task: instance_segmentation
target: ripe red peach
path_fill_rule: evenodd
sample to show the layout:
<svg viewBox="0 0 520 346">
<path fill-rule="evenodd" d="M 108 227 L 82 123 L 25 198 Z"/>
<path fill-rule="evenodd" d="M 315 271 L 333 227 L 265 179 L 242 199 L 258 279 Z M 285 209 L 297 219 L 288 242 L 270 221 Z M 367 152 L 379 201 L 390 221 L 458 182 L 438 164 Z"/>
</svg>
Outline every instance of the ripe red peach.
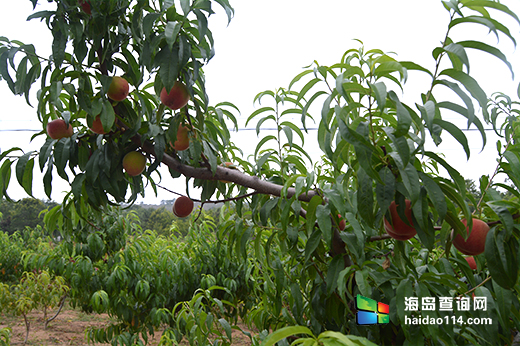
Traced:
<svg viewBox="0 0 520 346">
<path fill-rule="evenodd" d="M 180 218 L 186 217 L 190 215 L 194 207 L 194 203 L 193 202 L 190 198 L 185 196 L 181 196 L 175 200 L 173 207 L 173 213 L 178 217 L 182 217 Z"/>
<path fill-rule="evenodd" d="M 393 238 L 399 240 L 407 240 L 413 238 L 417 232 L 413 226 L 411 205 L 411 201 L 405 199 L 405 215 L 409 224 L 409 225 L 404 222 L 400 217 L 397 211 L 397 205 L 394 200 L 390 205 L 389 209 L 391 217 L 390 221 L 384 218 L 385 229 L 388 234 Z"/>
<path fill-rule="evenodd" d="M 162 103 L 168 107 L 173 110 L 177 110 L 184 107 L 189 102 L 190 98 L 187 87 L 183 83 L 176 81 L 174 85 L 169 92 L 164 87 L 160 94 L 160 98 Z"/>
<path fill-rule="evenodd" d="M 58 139 L 71 137 L 73 134 L 73 129 L 72 127 L 69 123 L 67 128 L 66 122 L 62 119 L 57 119 L 49 122 L 48 122 L 46 127 L 47 133 L 52 139 Z"/>
<path fill-rule="evenodd" d="M 457 234 L 453 240 L 453 244 L 460 252 L 464 254 L 473 256 L 478 255 L 484 252 L 485 248 L 486 236 L 490 229 L 486 222 L 478 219 L 473 218 L 473 224 L 471 232 L 470 234 L 469 227 L 467 227 L 467 219 L 460 220 L 466 227 L 466 231 L 469 236 L 466 241 L 460 234 Z"/>
</svg>

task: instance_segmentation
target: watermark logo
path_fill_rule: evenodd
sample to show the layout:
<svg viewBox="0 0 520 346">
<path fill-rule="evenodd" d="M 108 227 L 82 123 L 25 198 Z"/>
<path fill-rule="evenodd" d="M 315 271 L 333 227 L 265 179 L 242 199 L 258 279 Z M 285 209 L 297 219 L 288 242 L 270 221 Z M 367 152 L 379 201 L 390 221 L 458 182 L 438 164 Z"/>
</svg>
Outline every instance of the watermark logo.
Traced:
<svg viewBox="0 0 520 346">
<path fill-rule="evenodd" d="M 389 323 L 389 305 L 385 304 L 363 296 L 358 294 L 356 300 L 356 306 L 358 310 L 356 316 L 356 323 L 359 325 L 386 324 Z"/>
</svg>

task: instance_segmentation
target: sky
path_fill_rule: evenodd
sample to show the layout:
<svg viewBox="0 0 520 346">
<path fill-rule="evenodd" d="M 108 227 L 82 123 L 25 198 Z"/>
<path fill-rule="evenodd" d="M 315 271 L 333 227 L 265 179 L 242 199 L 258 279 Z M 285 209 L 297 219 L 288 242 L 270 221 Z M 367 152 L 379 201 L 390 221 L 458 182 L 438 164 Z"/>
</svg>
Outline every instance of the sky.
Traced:
<svg viewBox="0 0 520 346">
<path fill-rule="evenodd" d="M 331 65 L 339 61 L 343 53 L 348 49 L 361 47 L 355 39 L 362 41 L 366 49 L 380 49 L 386 52 L 395 52 L 397 60 L 412 61 L 430 68 L 435 64 L 430 52 L 444 39 L 448 21 L 448 13 L 438 0 L 394 0 L 324 0 L 320 1 L 298 0 L 271 0 L 257 1 L 230 0 L 236 15 L 228 26 L 225 12 L 215 3 L 214 8 L 216 14 L 209 19 L 215 42 L 216 55 L 205 68 L 207 93 L 212 104 L 223 101 L 233 102 L 242 111 L 239 120 L 241 126 L 258 105 L 253 104 L 254 96 L 259 92 L 287 86 L 294 77 L 315 60 L 322 65 Z M 30 136 L 35 132 L 13 131 L 23 129 L 41 129 L 41 125 L 36 119 L 36 111 L 25 103 L 24 98 L 12 95 L 4 81 L 0 83 L 0 149 L 4 150 L 13 146 L 29 150 L 39 150 L 45 138 L 41 136 L 30 143 Z M 0 16 L 0 36 L 35 44 L 38 54 L 45 56 L 50 54 L 51 37 L 44 24 L 37 21 L 25 21 L 33 9 L 30 0 L 2 1 Z M 433 150 L 444 154 L 449 162 L 467 178 L 477 180 L 483 174 L 492 174 L 496 166 L 496 138 L 489 130 L 487 150 L 480 152 L 482 145 L 478 131 L 468 131 L 467 136 L 473 154 L 468 162 L 461 146 L 447 135 L 440 147 L 430 145 Z M 497 59 L 480 53 L 470 53 L 471 71 L 488 95 L 499 90 L 515 97 L 519 79 L 513 80 L 507 66 Z M 467 25 L 453 30 L 451 36 L 454 40 L 481 39 L 500 48 L 514 66 L 515 76 L 520 76 L 520 56 L 511 42 L 503 36 L 498 43 L 494 35 L 475 25 Z M 401 98 L 412 106 L 429 87 L 429 81 L 418 73 L 410 72 L 404 94 L 395 90 Z M 258 141 L 255 131 L 241 131 L 233 135 L 233 140 L 247 155 L 252 153 Z M 313 158 L 319 159 L 320 153 L 316 144 L 316 131 L 310 131 L 306 136 L 305 148 Z M 157 197 L 147 189 L 144 203 L 154 203 L 175 198 L 173 194 L 160 190 Z M 176 180 L 165 178 L 160 184 L 180 193 L 185 192 L 185 184 L 182 178 Z M 61 191 L 68 190 L 68 185 L 56 176 L 53 181 L 53 200 L 61 201 Z M 9 194 L 16 199 L 26 197 L 13 175 Z M 37 182 L 40 178 L 35 168 L 34 189 L 36 197 L 45 199 L 42 186 Z M 517 0 L 502 1 L 520 15 L 520 4 Z M 519 39 L 520 28 L 514 21 L 508 20 L 514 36 Z M 464 122 L 448 115 L 446 120 L 455 121 L 463 127 Z M 44 9 L 45 1 L 37 9 Z M 271 134 L 266 130 L 259 135 Z"/>
</svg>

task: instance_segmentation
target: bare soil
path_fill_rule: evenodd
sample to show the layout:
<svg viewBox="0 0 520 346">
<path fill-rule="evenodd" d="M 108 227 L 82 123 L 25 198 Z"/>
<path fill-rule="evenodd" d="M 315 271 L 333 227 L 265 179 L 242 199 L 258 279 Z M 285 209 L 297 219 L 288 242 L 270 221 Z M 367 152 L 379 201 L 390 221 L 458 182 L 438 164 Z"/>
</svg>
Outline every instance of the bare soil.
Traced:
<svg viewBox="0 0 520 346">
<path fill-rule="evenodd" d="M 55 320 L 49 323 L 47 329 L 44 329 L 43 313 L 40 311 L 35 311 L 29 314 L 28 319 L 30 322 L 30 331 L 28 341 L 26 345 L 49 346 L 59 346 L 70 345 L 74 346 L 93 345 L 88 343 L 85 337 L 86 328 L 93 327 L 97 328 L 109 325 L 112 321 L 110 317 L 106 314 L 87 314 L 71 308 L 64 308 Z M 10 315 L 0 314 L 0 329 L 7 327 L 11 328 L 11 345 L 23 345 L 26 333 L 25 325 L 23 317 Z M 247 346 L 251 345 L 250 339 L 240 331 L 233 330 L 232 339 L 234 345 L 243 346 Z M 158 345 L 163 331 L 161 330 L 155 332 L 154 336 L 150 337 L 148 345 L 154 346 Z M 244 324 L 239 324 L 242 329 L 247 330 Z M 51 312 L 47 316 L 52 316 L 55 314 Z M 97 343 L 96 345 L 110 345 Z"/>
</svg>

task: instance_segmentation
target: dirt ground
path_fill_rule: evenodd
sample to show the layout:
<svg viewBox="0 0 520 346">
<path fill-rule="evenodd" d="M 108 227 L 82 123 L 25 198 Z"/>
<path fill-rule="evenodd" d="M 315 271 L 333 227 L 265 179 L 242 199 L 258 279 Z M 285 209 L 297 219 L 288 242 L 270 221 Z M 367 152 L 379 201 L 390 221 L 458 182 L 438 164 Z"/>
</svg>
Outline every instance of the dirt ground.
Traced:
<svg viewBox="0 0 520 346">
<path fill-rule="evenodd" d="M 48 346 L 61 346 L 68 345 L 78 346 L 89 345 L 85 338 L 85 330 L 89 327 L 101 327 L 109 324 L 111 320 L 109 316 L 105 314 L 87 314 L 71 308 L 64 308 L 55 320 L 49 323 L 48 327 L 45 331 L 43 320 L 43 313 L 37 311 L 33 312 L 29 315 L 30 327 L 30 331 L 27 345 Z M 11 345 L 23 345 L 25 337 L 25 324 L 23 318 L 0 314 L 0 329 L 7 327 L 12 328 L 11 339 Z M 251 345 L 250 339 L 239 331 L 233 330 L 232 339 L 234 345 L 243 346 L 247 346 Z M 150 337 L 148 345 L 154 346 L 158 344 L 163 331 L 157 331 L 152 339 Z M 247 328 L 243 325 L 240 325 L 241 328 Z M 97 345 L 109 345 L 107 344 L 94 344 Z M 50 312 L 48 316 L 53 316 Z"/>
</svg>

